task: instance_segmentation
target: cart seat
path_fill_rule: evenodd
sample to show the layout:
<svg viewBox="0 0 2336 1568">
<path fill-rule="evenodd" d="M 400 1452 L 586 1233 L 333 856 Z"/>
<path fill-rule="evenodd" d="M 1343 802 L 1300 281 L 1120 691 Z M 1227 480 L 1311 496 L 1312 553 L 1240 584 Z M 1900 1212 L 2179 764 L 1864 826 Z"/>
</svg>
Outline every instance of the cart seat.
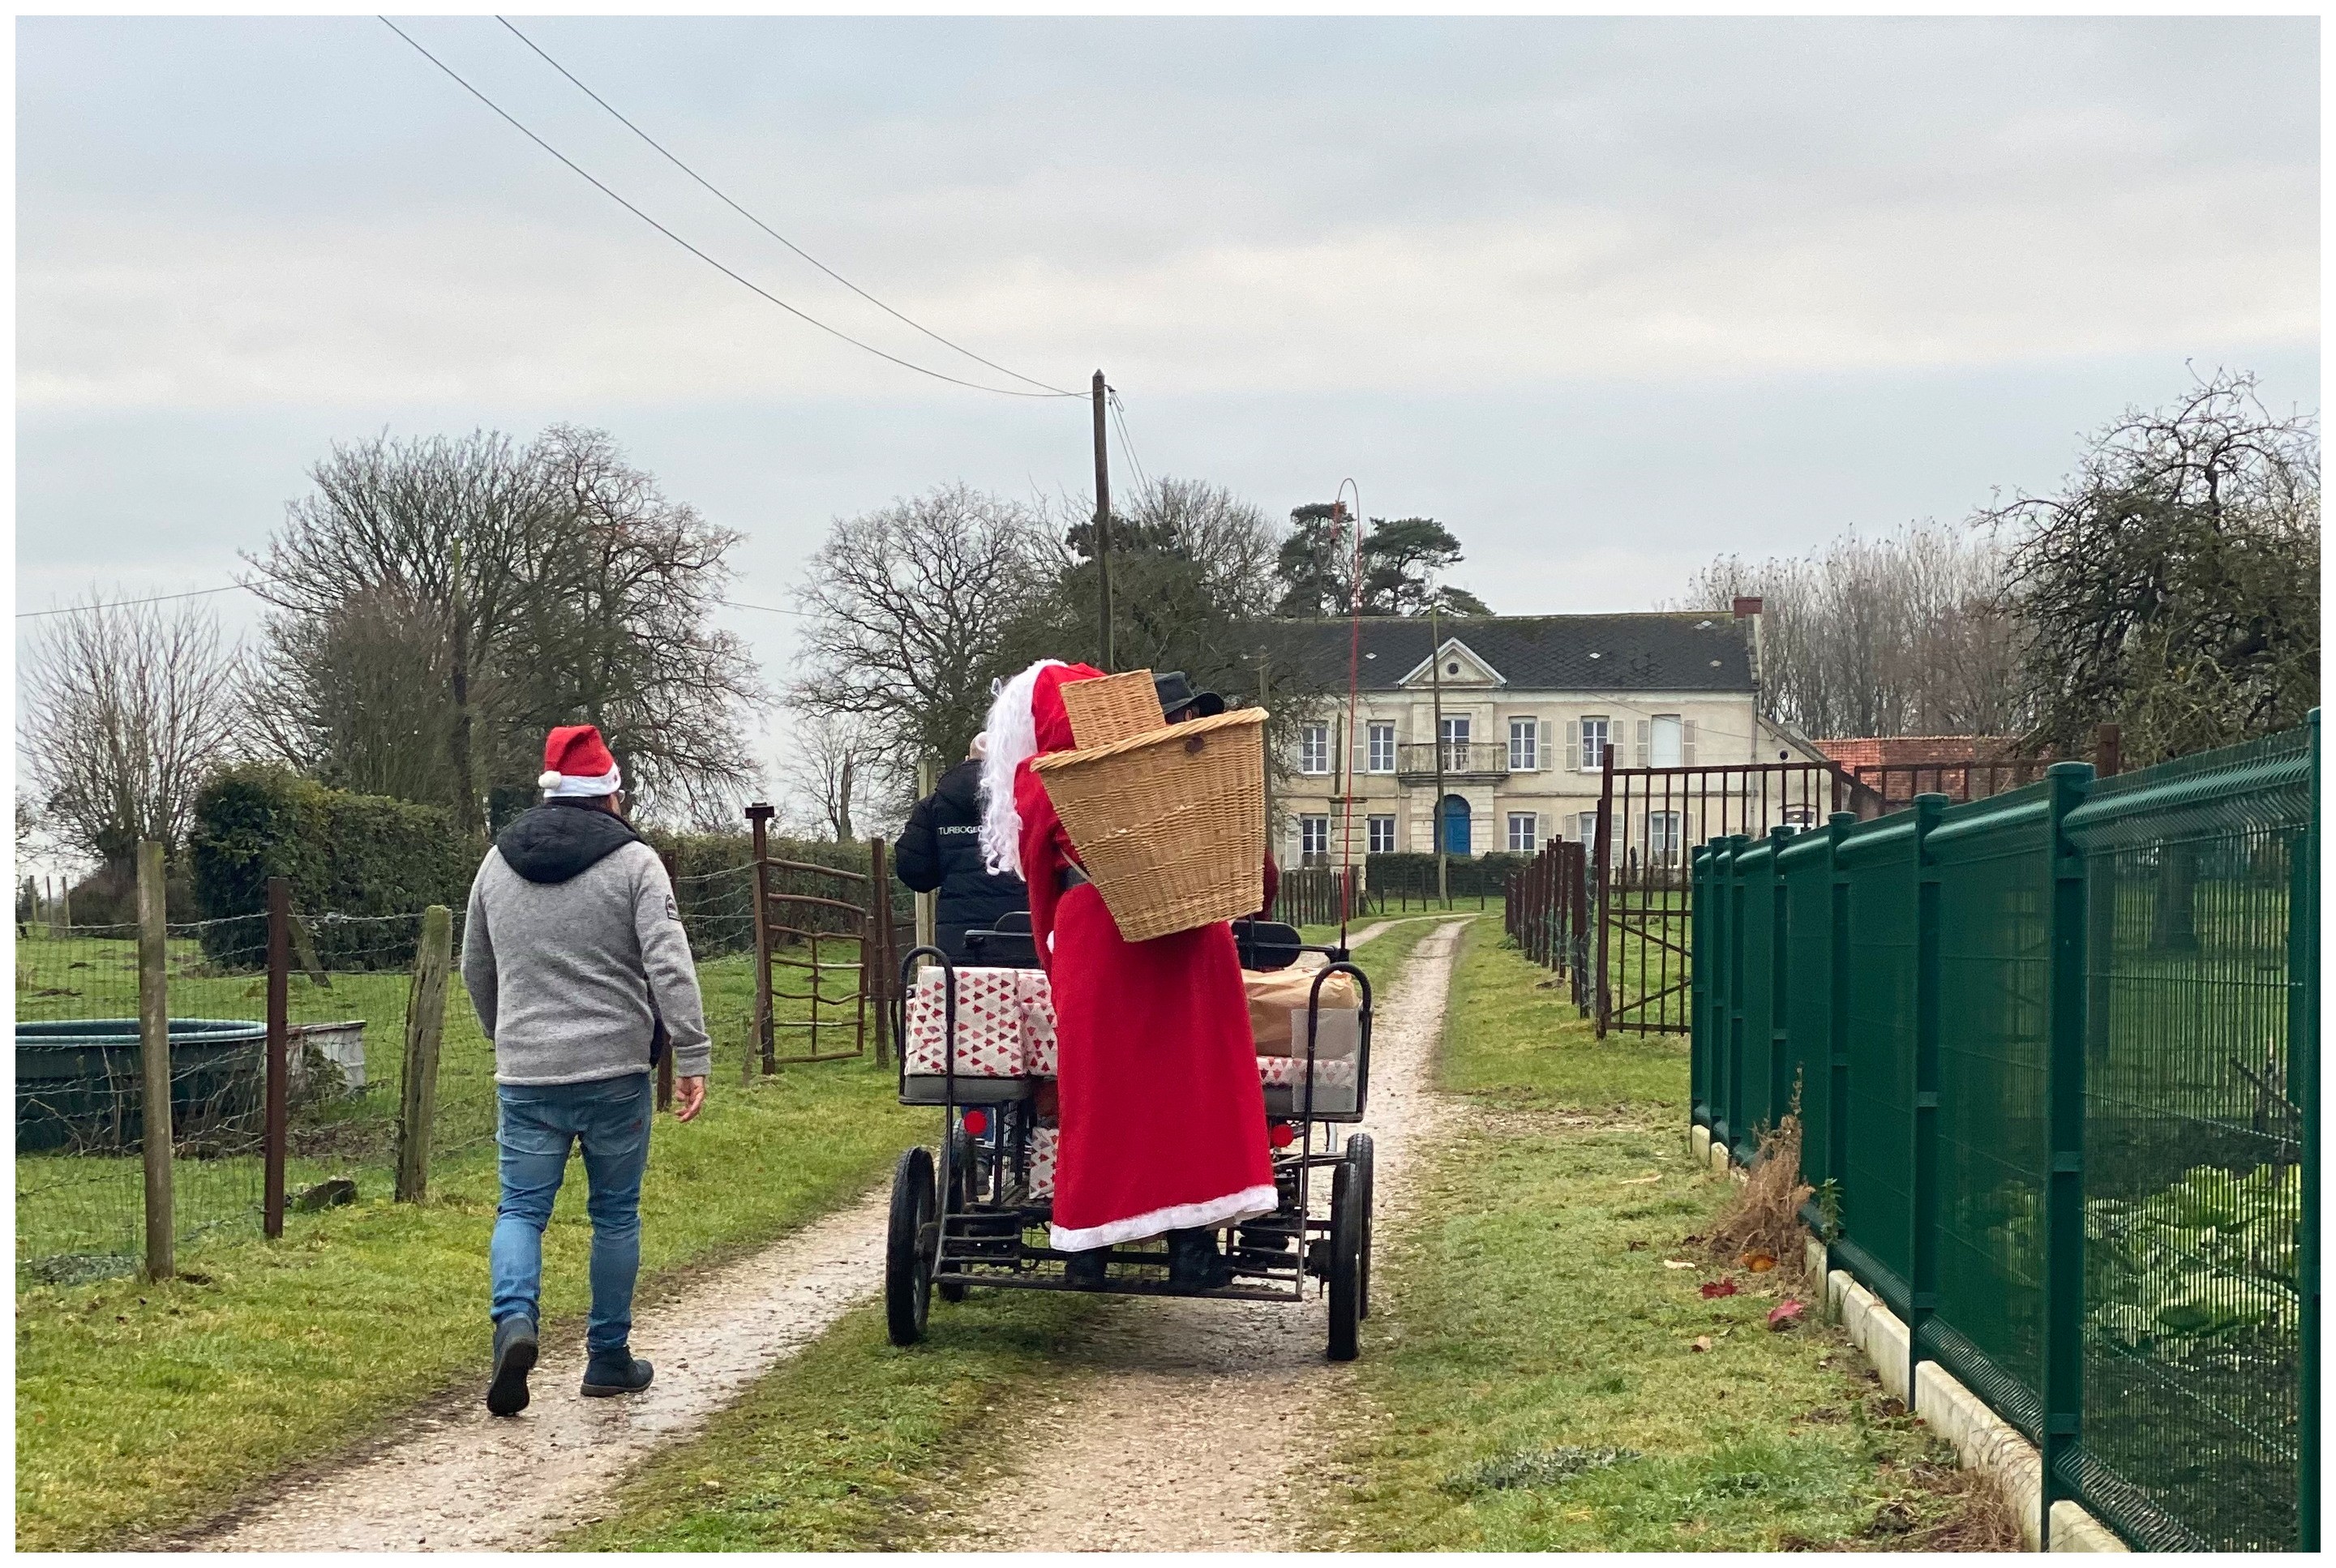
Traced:
<svg viewBox="0 0 2336 1568">
<path fill-rule="evenodd" d="M 1284 923 L 1245 918 L 1231 923 L 1240 956 L 1241 969 L 1264 973 L 1285 969 L 1297 962 L 1303 946 L 1296 928 Z"/>
<path fill-rule="evenodd" d="M 968 931 L 964 937 L 968 964 L 974 966 L 1031 969 L 1039 968 L 1029 912 L 1018 910 L 999 917 L 992 929 Z"/>
</svg>

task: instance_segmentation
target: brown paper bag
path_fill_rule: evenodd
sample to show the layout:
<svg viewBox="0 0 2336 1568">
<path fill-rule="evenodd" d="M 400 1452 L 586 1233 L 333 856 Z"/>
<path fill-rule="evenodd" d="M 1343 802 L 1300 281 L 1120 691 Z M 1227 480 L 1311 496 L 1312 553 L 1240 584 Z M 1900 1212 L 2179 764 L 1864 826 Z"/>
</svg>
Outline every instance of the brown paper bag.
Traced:
<svg viewBox="0 0 2336 1568">
<path fill-rule="evenodd" d="M 1283 1057 L 1294 1054 L 1290 1048 L 1293 1035 L 1292 1010 L 1296 1012 L 1301 1030 L 1317 970 L 1293 969 L 1267 972 L 1243 971 L 1257 1055 Z M 1358 1009 L 1360 1003 L 1359 990 L 1352 976 L 1342 972 L 1329 976 L 1322 984 L 1319 1004 L 1325 1016 L 1334 1009 Z M 1329 1037 L 1328 1024 L 1317 1047 Z"/>
</svg>

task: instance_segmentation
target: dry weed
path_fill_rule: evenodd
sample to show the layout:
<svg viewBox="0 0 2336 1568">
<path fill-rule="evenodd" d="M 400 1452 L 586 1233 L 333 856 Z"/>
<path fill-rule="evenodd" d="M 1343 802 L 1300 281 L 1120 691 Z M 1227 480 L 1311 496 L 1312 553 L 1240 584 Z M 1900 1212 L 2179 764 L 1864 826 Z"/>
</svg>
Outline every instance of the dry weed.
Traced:
<svg viewBox="0 0 2336 1568">
<path fill-rule="evenodd" d="M 1805 1271 L 1806 1233 L 1798 1212 L 1814 1190 L 1800 1179 L 1801 1127 L 1797 1115 L 1787 1115 L 1778 1126 L 1764 1134 L 1746 1180 L 1737 1185 L 1708 1236 L 1709 1250 L 1724 1265 L 1745 1265 L 1747 1258 L 1768 1257 L 1780 1279 L 1799 1279 Z"/>
</svg>

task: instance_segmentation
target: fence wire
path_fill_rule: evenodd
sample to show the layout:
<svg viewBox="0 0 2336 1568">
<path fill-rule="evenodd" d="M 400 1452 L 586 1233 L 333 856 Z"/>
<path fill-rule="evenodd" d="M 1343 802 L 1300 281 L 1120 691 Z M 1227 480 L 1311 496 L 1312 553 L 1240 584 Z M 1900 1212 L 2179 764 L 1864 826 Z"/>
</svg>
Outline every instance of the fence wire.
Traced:
<svg viewBox="0 0 2336 1568">
<path fill-rule="evenodd" d="M 1798 1103 L 1805 1177 L 1820 1193 L 1808 1213 L 1845 1265 L 1910 1323 L 1914 1358 L 1937 1360 L 2053 1456 L 2053 1493 L 2078 1498 L 2136 1547 L 2191 1550 L 2314 1549 L 2317 1544 L 2317 1253 L 2309 1177 L 2318 1128 L 2317 715 L 2306 728 L 2104 781 L 2075 772 L 1991 799 L 1946 803 L 1791 839 L 1713 841 L 1695 856 L 1695 1116 L 1742 1158 Z"/>
</svg>

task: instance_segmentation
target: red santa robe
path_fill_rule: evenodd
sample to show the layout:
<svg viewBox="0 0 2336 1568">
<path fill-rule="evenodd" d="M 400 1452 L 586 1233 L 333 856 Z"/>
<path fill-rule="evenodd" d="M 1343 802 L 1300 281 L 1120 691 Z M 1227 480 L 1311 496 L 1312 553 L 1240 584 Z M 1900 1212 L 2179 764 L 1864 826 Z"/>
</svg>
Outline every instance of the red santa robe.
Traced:
<svg viewBox="0 0 2336 1568">
<path fill-rule="evenodd" d="M 1273 1212 L 1278 1206 L 1246 996 L 1231 928 L 1222 922 L 1142 942 L 1125 941 L 1094 884 L 1060 891 L 1060 872 L 1078 857 L 1038 776 L 1026 759 L 1014 775 L 1021 855 L 1037 951 L 1049 974 L 1057 1021 L 1059 1135 L 1050 1241 L 1058 1251 L 1079 1251 L 1157 1236 L 1171 1230 L 1212 1227 Z M 1038 677 L 1032 702 L 1039 754 L 1071 749 L 1076 743 L 1057 688 L 1103 673 L 1085 665 L 1049 667 Z"/>
</svg>

